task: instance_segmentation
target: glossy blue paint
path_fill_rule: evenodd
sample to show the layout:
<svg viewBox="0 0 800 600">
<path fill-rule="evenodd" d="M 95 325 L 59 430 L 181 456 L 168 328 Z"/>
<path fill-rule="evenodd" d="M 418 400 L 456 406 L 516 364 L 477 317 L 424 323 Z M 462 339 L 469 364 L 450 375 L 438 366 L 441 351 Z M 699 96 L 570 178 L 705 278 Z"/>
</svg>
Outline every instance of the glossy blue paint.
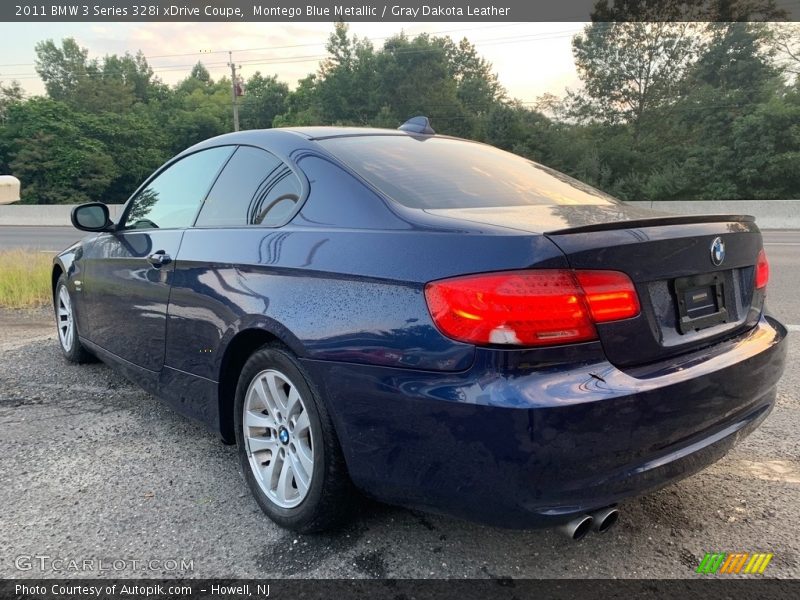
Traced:
<svg viewBox="0 0 800 600">
<path fill-rule="evenodd" d="M 174 260 L 177 257 L 183 230 L 151 230 L 147 231 L 123 231 L 99 234 L 84 250 L 83 262 L 86 266 L 82 293 L 90 339 L 96 344 L 124 360 L 153 372 L 161 371 L 164 361 L 167 309 L 174 268 Z M 147 258 L 155 253 L 162 253 L 174 259 L 162 267 L 154 267 Z"/>
<path fill-rule="evenodd" d="M 722 456 L 737 441 L 749 433 L 766 417 L 775 402 L 775 386 L 785 366 L 785 330 L 778 323 L 762 319 L 757 327 L 742 336 L 687 356 L 671 364 L 648 365 L 637 371 L 620 370 L 590 348 L 583 360 L 563 355 L 544 363 L 547 352 L 479 350 L 473 367 L 462 373 L 445 374 L 307 360 L 304 364 L 325 387 L 345 449 L 349 470 L 357 485 L 381 500 L 504 526 L 527 527 L 541 525 L 615 503 L 627 497 L 661 487 L 696 472 Z"/>
<path fill-rule="evenodd" d="M 621 205 L 422 210 L 396 204 L 334 157 L 314 139 L 339 135 L 410 135 L 379 130 L 303 128 L 230 134 L 198 144 L 165 165 L 202 150 L 222 145 L 247 145 L 267 149 L 293 169 L 303 189 L 290 222 L 281 227 L 196 227 L 110 231 L 91 235 L 56 257 L 57 267 L 67 273 L 82 342 L 104 360 L 179 410 L 223 434 L 233 403 L 221 386 L 229 349 L 239 336 L 259 330 L 282 342 L 298 356 L 328 403 L 354 483 L 378 499 L 503 525 L 524 527 L 550 523 L 669 483 L 709 464 L 762 421 L 771 409 L 786 353 L 785 328 L 763 315 L 763 292 L 752 291 L 753 267 L 762 239 L 754 223 L 736 218 L 646 221 L 659 215 Z M 529 268 L 617 269 L 627 272 L 635 283 L 643 309 L 640 317 L 598 326 L 598 341 L 539 349 L 478 348 L 446 338 L 433 324 L 422 293 L 427 282 L 463 274 Z M 674 277 L 719 271 L 726 279 L 732 320 L 700 331 L 678 336 L 670 282 Z M 710 264 L 708 247 L 717 235 L 726 243 L 727 257 L 721 266 Z M 161 250 L 173 260 L 156 267 L 147 258 Z"/>
</svg>

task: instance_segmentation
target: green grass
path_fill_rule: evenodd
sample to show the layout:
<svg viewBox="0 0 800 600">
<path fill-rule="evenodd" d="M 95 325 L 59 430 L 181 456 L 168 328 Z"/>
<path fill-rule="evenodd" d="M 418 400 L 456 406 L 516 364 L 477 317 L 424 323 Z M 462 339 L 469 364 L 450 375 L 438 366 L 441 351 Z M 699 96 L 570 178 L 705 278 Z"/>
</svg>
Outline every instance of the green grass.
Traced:
<svg viewBox="0 0 800 600">
<path fill-rule="evenodd" d="M 52 255 L 34 250 L 11 250 L 9 251 L 0 251 L 0 308 L 33 308 L 46 305 L 51 303 L 51 283 Z"/>
</svg>

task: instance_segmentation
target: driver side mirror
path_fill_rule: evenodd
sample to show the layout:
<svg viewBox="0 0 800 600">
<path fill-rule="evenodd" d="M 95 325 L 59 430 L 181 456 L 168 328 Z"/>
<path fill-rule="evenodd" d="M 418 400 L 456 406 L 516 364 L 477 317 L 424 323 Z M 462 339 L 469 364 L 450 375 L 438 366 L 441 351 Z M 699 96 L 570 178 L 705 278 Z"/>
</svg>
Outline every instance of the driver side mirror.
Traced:
<svg viewBox="0 0 800 600">
<path fill-rule="evenodd" d="M 71 216 L 71 222 L 76 229 L 92 232 L 112 231 L 114 224 L 110 219 L 108 207 L 104 204 L 95 202 L 80 205 L 72 209 Z"/>
</svg>

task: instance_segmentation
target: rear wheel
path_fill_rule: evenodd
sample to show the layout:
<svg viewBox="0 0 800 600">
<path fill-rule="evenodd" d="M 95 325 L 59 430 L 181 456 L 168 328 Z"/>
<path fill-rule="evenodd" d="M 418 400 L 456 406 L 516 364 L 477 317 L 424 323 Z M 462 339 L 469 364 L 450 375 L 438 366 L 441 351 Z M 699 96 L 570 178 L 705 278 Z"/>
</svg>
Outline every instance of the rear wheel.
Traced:
<svg viewBox="0 0 800 600">
<path fill-rule="evenodd" d="M 83 347 L 79 340 L 73 305 L 65 277 L 61 275 L 57 281 L 54 297 L 55 316 L 59 340 L 63 355 L 69 362 L 80 363 L 93 361 L 93 356 Z"/>
<path fill-rule="evenodd" d="M 332 423 L 324 404 L 294 356 L 281 347 L 269 346 L 256 352 L 244 366 L 237 387 L 235 407 L 236 436 L 241 467 L 247 482 L 262 510 L 279 525 L 300 532 L 320 531 L 339 525 L 349 514 L 354 493 Z"/>
</svg>

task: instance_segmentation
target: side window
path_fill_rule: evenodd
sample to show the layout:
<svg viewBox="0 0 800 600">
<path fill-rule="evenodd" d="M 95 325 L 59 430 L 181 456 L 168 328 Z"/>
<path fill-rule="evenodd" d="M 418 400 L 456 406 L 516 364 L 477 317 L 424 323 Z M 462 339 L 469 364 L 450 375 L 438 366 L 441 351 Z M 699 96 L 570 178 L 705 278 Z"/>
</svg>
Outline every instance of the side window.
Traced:
<svg viewBox="0 0 800 600">
<path fill-rule="evenodd" d="M 208 194 L 196 223 L 197 226 L 217 227 L 255 225 L 277 226 L 285 223 L 294 211 L 302 190 L 299 179 L 287 165 L 268 152 L 251 147 L 243 146 L 238 148 Z"/>
<path fill-rule="evenodd" d="M 231 145 L 205 150 L 189 155 L 170 166 L 147 185 L 133 200 L 124 225 L 125 229 L 178 228 L 191 226 L 198 208 L 217 174 L 234 149 Z"/>
</svg>

